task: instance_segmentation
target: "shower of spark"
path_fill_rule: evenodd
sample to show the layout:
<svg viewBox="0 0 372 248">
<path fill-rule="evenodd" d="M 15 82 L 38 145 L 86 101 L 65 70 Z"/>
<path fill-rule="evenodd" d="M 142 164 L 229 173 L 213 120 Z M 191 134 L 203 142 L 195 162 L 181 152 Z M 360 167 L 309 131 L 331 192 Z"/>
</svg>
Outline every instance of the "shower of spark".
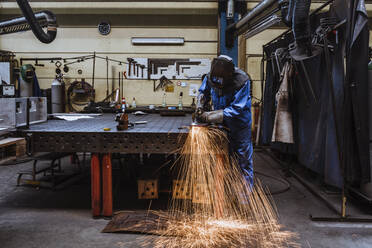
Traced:
<svg viewBox="0 0 372 248">
<path fill-rule="evenodd" d="M 173 197 L 168 214 L 166 228 L 159 228 L 160 236 L 151 241 L 153 247 L 158 248 L 216 248 L 229 247 L 233 248 L 248 247 L 276 248 L 283 247 L 299 247 L 294 241 L 295 235 L 289 232 L 283 231 L 278 223 L 276 212 L 257 179 L 252 189 L 247 183 L 236 161 L 229 155 L 227 135 L 219 129 L 210 127 L 192 127 L 182 150 L 179 159 L 173 168 L 178 170 L 177 189 L 180 197 Z"/>
</svg>

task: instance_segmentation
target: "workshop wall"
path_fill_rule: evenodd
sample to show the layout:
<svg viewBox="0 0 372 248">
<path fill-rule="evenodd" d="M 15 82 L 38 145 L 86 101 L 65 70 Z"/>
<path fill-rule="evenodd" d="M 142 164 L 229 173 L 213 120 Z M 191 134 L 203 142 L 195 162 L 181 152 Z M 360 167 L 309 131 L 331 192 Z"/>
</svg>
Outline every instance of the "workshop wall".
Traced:
<svg viewBox="0 0 372 248">
<path fill-rule="evenodd" d="M 111 33 L 106 36 L 100 35 L 96 27 L 59 27 L 57 39 L 50 44 L 42 44 L 33 36 L 32 32 L 20 33 L 2 36 L 0 40 L 0 49 L 9 50 L 16 53 L 17 58 L 38 57 L 71 57 L 92 54 L 95 50 L 98 55 L 124 61 L 128 57 L 173 58 L 212 58 L 216 56 L 217 46 L 217 30 L 213 28 L 163 28 L 113 27 Z M 163 92 L 153 92 L 153 80 L 124 80 L 124 95 L 130 103 L 134 96 L 138 105 L 161 104 Z M 131 37 L 162 37 L 184 37 L 186 41 L 183 46 L 132 46 Z M 87 82 L 92 83 L 92 75 L 93 59 L 84 62 L 71 65 L 69 72 L 65 74 L 65 80 L 68 85 L 76 79 L 85 78 Z M 97 59 L 95 78 L 96 100 L 102 100 L 106 95 L 106 61 Z M 49 88 L 55 76 L 55 65 L 49 61 L 43 61 L 44 67 L 35 67 L 41 88 Z M 184 105 L 191 105 L 192 99 L 188 93 L 190 83 L 200 84 L 200 80 L 180 80 L 187 83 L 187 87 L 175 86 L 175 93 L 167 93 L 167 105 L 177 105 L 179 92 L 184 92 Z M 118 72 L 126 70 L 126 66 L 115 63 L 109 63 L 109 91 L 111 92 L 112 84 L 118 88 Z M 80 75 L 76 72 L 80 69 L 84 72 Z M 173 81 L 177 83 L 178 79 Z"/>
<path fill-rule="evenodd" d="M 15 51 L 17 58 L 38 57 L 71 57 L 92 54 L 95 50 L 98 56 L 108 57 L 119 60 L 125 60 L 129 57 L 176 58 L 214 58 L 217 53 L 217 28 L 135 28 L 113 27 L 111 32 L 107 37 L 99 34 L 96 27 L 60 27 L 58 31 L 58 35 L 55 41 L 47 45 L 43 44 L 36 40 L 31 32 L 21 33 L 2 36 L 0 40 L 0 49 Z M 248 40 L 246 52 L 247 56 L 246 69 L 252 79 L 252 93 L 255 101 L 261 98 L 261 77 L 260 72 L 262 53 L 262 45 L 283 32 L 283 29 L 270 29 Z M 161 104 L 163 95 L 162 91 L 153 92 L 153 80 L 124 80 L 124 96 L 130 101 L 135 96 L 138 105 Z M 160 34 L 167 37 L 184 37 L 186 41 L 184 46 L 133 46 L 130 39 L 135 36 L 155 37 Z M 84 78 L 87 82 L 92 83 L 92 76 L 93 60 L 71 65 L 69 72 L 65 74 L 65 81 L 67 85 L 77 79 Z M 96 101 L 102 100 L 106 95 L 106 64 L 104 60 L 97 59 L 95 77 Z M 44 67 L 37 66 L 36 70 L 41 88 L 49 88 L 55 76 L 55 65 L 47 61 L 42 63 Z M 191 104 L 193 98 L 188 96 L 188 87 L 190 83 L 200 84 L 200 80 L 181 80 L 187 82 L 187 87 L 175 86 L 175 93 L 167 93 L 167 103 L 177 105 L 179 92 L 184 92 L 184 104 Z M 110 93 L 113 85 L 118 88 L 118 72 L 126 70 L 126 66 L 115 63 L 109 63 L 109 89 Z M 84 73 L 80 75 L 76 72 L 80 69 Z"/>
</svg>

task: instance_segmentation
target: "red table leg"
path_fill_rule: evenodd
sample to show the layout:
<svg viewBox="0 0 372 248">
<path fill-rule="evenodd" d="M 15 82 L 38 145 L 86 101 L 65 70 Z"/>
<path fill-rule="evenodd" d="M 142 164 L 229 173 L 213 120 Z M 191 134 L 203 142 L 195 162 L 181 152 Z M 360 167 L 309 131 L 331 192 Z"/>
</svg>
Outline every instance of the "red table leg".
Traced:
<svg viewBox="0 0 372 248">
<path fill-rule="evenodd" d="M 102 213 L 104 217 L 112 217 L 113 213 L 113 207 L 112 186 L 112 170 L 111 155 L 112 154 L 108 153 L 103 155 L 102 164 L 102 191 L 103 197 L 102 195 L 103 201 L 103 213 Z"/>
<path fill-rule="evenodd" d="M 95 153 L 94 152 L 91 156 L 91 189 L 92 209 L 92 213 L 93 217 L 99 217 L 101 213 L 101 194 L 100 173 L 100 164 L 99 155 Z"/>
</svg>

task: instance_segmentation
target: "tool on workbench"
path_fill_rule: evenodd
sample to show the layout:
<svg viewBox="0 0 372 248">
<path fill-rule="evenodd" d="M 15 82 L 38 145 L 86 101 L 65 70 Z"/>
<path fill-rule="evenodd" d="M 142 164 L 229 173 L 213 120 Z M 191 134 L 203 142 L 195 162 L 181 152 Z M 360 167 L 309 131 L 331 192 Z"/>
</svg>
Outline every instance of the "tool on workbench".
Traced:
<svg viewBox="0 0 372 248">
<path fill-rule="evenodd" d="M 125 97 L 123 97 L 121 103 L 121 107 L 122 113 L 125 113 L 126 107 L 126 101 Z"/>
<path fill-rule="evenodd" d="M 118 122 L 117 129 L 118 130 L 127 130 L 129 125 L 128 116 L 128 114 L 126 113 L 121 113 L 116 115 L 116 121 Z"/>
<path fill-rule="evenodd" d="M 126 101 L 124 96 L 121 100 L 121 109 L 122 113 L 116 115 L 115 120 L 116 121 L 118 122 L 118 125 L 116 126 L 117 130 L 127 130 L 128 128 L 129 121 L 128 120 L 128 115 L 125 111 L 127 107 Z"/>
<path fill-rule="evenodd" d="M 101 112 L 112 113 L 117 112 L 117 110 L 121 108 L 121 104 L 119 96 L 120 92 L 119 88 L 117 88 L 101 101 L 97 102 L 91 101 L 88 106 L 84 108 L 84 112 L 89 113 L 98 113 L 96 112 L 103 113 Z"/>
<path fill-rule="evenodd" d="M 136 101 L 134 96 L 132 102 L 131 106 L 132 108 L 136 108 Z"/>
<path fill-rule="evenodd" d="M 163 96 L 162 107 L 165 108 L 166 106 L 166 93 L 164 93 Z"/>
<path fill-rule="evenodd" d="M 139 125 L 143 124 L 147 124 L 149 122 L 145 121 L 138 121 L 134 122 L 134 124 Z"/>
<path fill-rule="evenodd" d="M 191 108 L 192 110 L 196 110 L 195 98 L 193 98 L 192 101 Z"/>
<path fill-rule="evenodd" d="M 182 100 L 183 96 L 183 92 L 180 92 L 179 98 L 178 109 L 181 110 L 183 109 L 183 104 Z"/>
</svg>

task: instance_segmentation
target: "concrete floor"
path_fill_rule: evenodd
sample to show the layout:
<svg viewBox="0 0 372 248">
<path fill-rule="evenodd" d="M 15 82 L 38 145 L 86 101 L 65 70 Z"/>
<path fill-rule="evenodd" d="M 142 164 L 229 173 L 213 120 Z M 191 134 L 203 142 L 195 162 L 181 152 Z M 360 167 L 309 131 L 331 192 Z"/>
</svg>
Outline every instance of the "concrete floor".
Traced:
<svg viewBox="0 0 372 248">
<path fill-rule="evenodd" d="M 62 190 L 54 191 L 47 189 L 39 189 L 31 187 L 16 187 L 17 172 L 22 169 L 30 168 L 30 164 L 19 164 L 10 166 L 0 166 L 0 247 L 7 248 L 34 248 L 53 247 L 57 248 L 68 247 L 101 247 L 120 248 L 141 247 L 143 235 L 123 234 L 104 234 L 100 232 L 109 221 L 101 219 L 92 219 L 90 213 L 90 185 L 89 174 L 81 181 Z M 302 247 L 361 247 L 372 247 L 372 224 L 324 223 L 309 221 L 309 214 L 331 215 L 330 211 L 293 178 L 288 178 L 291 185 L 290 191 L 273 196 L 277 206 L 281 223 L 285 229 L 298 233 Z M 124 176 L 120 178 L 122 187 L 115 187 L 115 201 L 114 206 L 116 210 L 127 209 L 147 209 L 149 202 L 136 200 L 136 189 L 131 176 Z M 255 170 L 277 176 L 283 174 L 277 164 L 265 155 L 255 154 Z M 275 190 L 285 187 L 284 185 L 265 177 L 259 176 L 270 189 Z M 152 202 L 152 208 L 160 208 L 166 205 L 167 199 L 166 195 L 159 200 Z M 118 186 L 118 179 L 115 179 Z"/>
</svg>

